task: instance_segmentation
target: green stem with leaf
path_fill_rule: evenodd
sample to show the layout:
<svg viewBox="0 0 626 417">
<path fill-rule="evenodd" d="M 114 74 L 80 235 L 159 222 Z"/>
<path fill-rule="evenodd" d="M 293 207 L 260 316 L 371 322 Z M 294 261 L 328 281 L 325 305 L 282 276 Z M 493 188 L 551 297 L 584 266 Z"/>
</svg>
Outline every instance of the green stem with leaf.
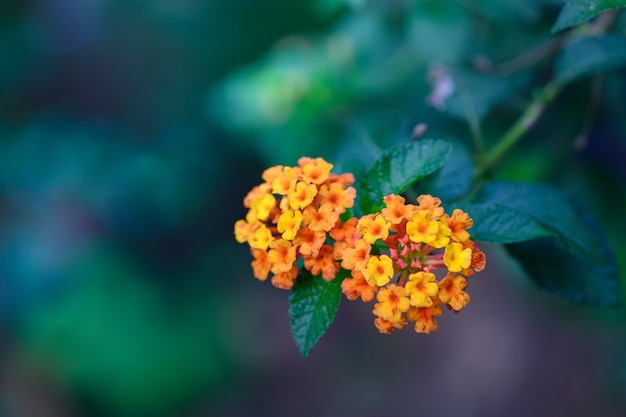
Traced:
<svg viewBox="0 0 626 417">
<path fill-rule="evenodd" d="M 555 98 L 562 88 L 562 84 L 554 80 L 536 93 L 534 99 L 521 116 L 502 137 L 498 142 L 479 163 L 475 175 L 477 179 L 482 179 L 503 157 L 536 123 L 547 107 Z"/>
<path fill-rule="evenodd" d="M 475 191 L 488 173 L 503 157 L 535 124 L 547 107 L 556 97 L 565 85 L 556 78 L 536 93 L 533 100 L 521 116 L 488 153 L 479 160 L 475 175 Z M 619 12 L 618 10 L 610 10 L 600 15 L 594 22 L 583 29 L 583 34 L 580 30 L 572 31 L 566 35 L 552 41 L 538 49 L 519 58 L 519 62 L 536 62 L 537 59 L 546 57 L 555 53 L 564 45 L 570 36 L 597 36 L 604 33 L 614 22 Z M 520 65 L 516 63 L 514 67 Z"/>
</svg>

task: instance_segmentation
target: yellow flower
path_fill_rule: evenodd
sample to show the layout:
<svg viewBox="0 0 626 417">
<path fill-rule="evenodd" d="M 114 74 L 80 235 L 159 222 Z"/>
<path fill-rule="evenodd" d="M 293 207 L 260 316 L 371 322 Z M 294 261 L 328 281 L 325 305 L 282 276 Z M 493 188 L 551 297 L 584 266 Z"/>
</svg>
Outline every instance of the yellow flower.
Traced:
<svg viewBox="0 0 626 417">
<path fill-rule="evenodd" d="M 375 315 L 391 322 L 397 322 L 401 320 L 402 314 L 410 308 L 410 304 L 405 289 L 394 284 L 392 284 L 387 287 L 379 290 L 377 297 L 378 303 L 375 304 L 373 312 Z"/>
<path fill-rule="evenodd" d="M 262 224 L 258 224 L 256 229 L 249 238 L 248 242 L 251 248 L 258 249 L 266 250 L 270 243 L 274 239 L 270 230 L 266 226 Z"/>
<path fill-rule="evenodd" d="M 418 307 L 426 307 L 431 306 L 433 302 L 431 297 L 435 297 L 438 293 L 439 287 L 435 279 L 435 275 L 432 273 L 428 273 L 420 270 L 419 272 L 409 275 L 409 279 L 406 285 L 406 291 L 410 298 L 411 305 Z"/>
<path fill-rule="evenodd" d="M 301 212 L 297 210 L 285 210 L 279 217 L 277 225 L 277 229 L 282 235 L 283 239 L 289 240 L 293 240 L 295 238 L 296 234 L 300 228 L 303 216 Z"/>
<path fill-rule="evenodd" d="M 275 197 L 271 194 L 263 194 L 254 198 L 251 202 L 251 211 L 255 214 L 257 219 L 263 221 L 267 220 L 272 210 L 276 205 L 276 201 Z"/>
<path fill-rule="evenodd" d="M 406 232 L 412 242 L 429 244 L 435 240 L 439 231 L 439 226 L 438 222 L 432 219 L 432 213 L 427 210 L 421 210 L 414 218 L 407 223 L 406 228 Z"/>
<path fill-rule="evenodd" d="M 234 232 L 237 242 L 241 243 L 246 242 L 249 240 L 253 233 L 257 224 L 255 221 L 250 222 L 246 220 L 241 219 L 236 222 L 234 228 Z"/>
<path fill-rule="evenodd" d="M 437 222 L 438 229 L 434 239 L 428 244 L 436 248 L 442 248 L 446 246 L 450 241 L 450 237 L 451 231 L 449 227 L 445 224 L 441 222 Z"/>
<path fill-rule="evenodd" d="M 308 185 L 304 182 L 301 181 L 296 183 L 295 187 L 288 191 L 288 199 L 291 209 L 302 209 L 306 207 L 311 204 L 317 193 L 317 187 L 313 184 Z"/>
<path fill-rule="evenodd" d="M 452 242 L 445 248 L 444 255 L 444 263 L 450 272 L 458 272 L 469 267 L 471 263 L 472 259 L 472 250 L 469 248 L 464 248 L 462 244 L 456 242 Z"/>
<path fill-rule="evenodd" d="M 374 244 L 379 239 L 383 240 L 387 238 L 389 234 L 389 229 L 391 225 L 380 213 L 376 215 L 368 215 L 361 218 L 357 224 L 357 230 L 363 235 L 363 239 L 369 243 Z"/>
<path fill-rule="evenodd" d="M 394 273 L 393 263 L 390 257 L 386 255 L 382 255 L 378 256 L 371 256 L 367 262 L 365 269 L 361 271 L 368 283 L 372 285 L 383 286 L 387 284 L 391 279 Z"/>
</svg>

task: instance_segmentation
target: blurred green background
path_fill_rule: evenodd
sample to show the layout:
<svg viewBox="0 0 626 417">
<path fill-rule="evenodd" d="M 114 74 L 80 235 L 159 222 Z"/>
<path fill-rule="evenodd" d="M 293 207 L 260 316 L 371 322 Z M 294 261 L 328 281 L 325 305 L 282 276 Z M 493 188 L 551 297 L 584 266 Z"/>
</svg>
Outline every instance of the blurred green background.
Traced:
<svg viewBox="0 0 626 417">
<path fill-rule="evenodd" d="M 626 342 L 624 311 L 603 312 L 569 305 L 536 291 L 499 247 L 485 245 L 489 267 L 469 283 L 473 304 L 459 316 L 444 313 L 438 333 L 426 337 L 407 330 L 389 336 L 377 335 L 369 305 L 344 301 L 334 324 L 307 361 L 300 358 L 289 331 L 287 293 L 253 279 L 248 249 L 233 240 L 233 223 L 246 214 L 241 201 L 265 168 L 276 163 L 293 164 L 301 155 L 335 157 L 347 135 L 366 135 L 368 123 L 409 130 L 416 123 L 426 123 L 430 133 L 455 137 L 471 148 L 473 143 L 462 100 L 440 112 L 427 102 L 431 69 L 443 64 L 468 87 L 487 86 L 476 112 L 487 147 L 496 140 L 524 108 L 534 88 L 550 78 L 549 58 L 526 64 L 512 59 L 551 39 L 550 29 L 563 2 L 544 0 L 373 1 L 361 0 L 212 0 L 57 0 L 53 1 L 4 1 L 0 10 L 0 416 L 190 417 L 201 416 L 357 416 L 404 415 L 499 416 L 626 415 Z M 622 70 L 604 76 L 601 99 L 595 100 L 593 79 L 576 81 L 496 173 L 499 179 L 552 182 L 576 194 L 606 229 L 621 268 L 625 269 L 626 77 Z M 474 70 L 494 66 L 507 73 L 505 78 L 484 77 Z M 623 17 L 614 30 L 625 33 Z"/>
</svg>

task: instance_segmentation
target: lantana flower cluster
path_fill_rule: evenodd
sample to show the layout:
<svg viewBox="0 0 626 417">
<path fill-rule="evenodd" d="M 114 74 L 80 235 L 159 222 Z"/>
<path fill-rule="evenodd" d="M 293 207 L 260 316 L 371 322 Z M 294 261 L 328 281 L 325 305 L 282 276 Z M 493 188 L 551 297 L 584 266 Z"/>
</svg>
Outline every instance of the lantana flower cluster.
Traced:
<svg viewBox="0 0 626 417">
<path fill-rule="evenodd" d="M 244 199 L 244 206 L 249 209 L 246 218 L 235 223 L 235 237 L 238 242 L 249 244 L 253 258 L 252 266 L 256 279 L 265 280 L 272 274 L 271 283 L 278 288 L 291 289 L 298 275 L 298 264 L 327 281 L 334 280 L 341 267 L 352 274 L 341 283 L 342 293 L 350 300 L 377 301 L 374 306 L 375 324 L 381 333 L 391 333 L 413 321 L 415 332 L 429 333 L 438 329 L 436 318 L 442 314 L 442 305 L 456 313 L 468 305 L 471 296 L 466 292 L 467 278 L 485 267 L 485 256 L 470 238 L 468 230 L 474 224 L 468 214 L 457 208 L 450 215 L 446 214 L 439 198 L 422 194 L 414 204 L 407 203 L 404 197 L 392 194 L 384 197 L 384 208 L 379 212 L 343 220 L 339 217 L 353 206 L 356 193 L 353 174 L 331 174 L 332 165 L 321 158 L 302 157 L 296 167 L 277 166 L 267 169 L 262 176 L 264 182 L 252 189 Z"/>
<path fill-rule="evenodd" d="M 374 306 L 375 324 L 381 333 L 391 333 L 406 326 L 408 322 L 415 322 L 414 328 L 417 333 L 429 333 L 438 329 L 436 318 L 442 314 L 442 305 L 456 312 L 466 307 L 471 298 L 465 290 L 467 283 L 466 278 L 485 267 L 485 256 L 470 239 L 468 230 L 474 224 L 468 214 L 457 208 L 450 215 L 446 214 L 439 198 L 424 194 L 417 198 L 417 205 L 406 203 L 404 197 L 392 194 L 384 197 L 385 208 L 379 213 L 369 214 L 357 220 L 355 226 L 356 232 L 351 234 L 352 238 L 345 242 L 341 266 L 351 271 L 353 276 L 342 281 L 342 290 L 348 299 L 355 300 L 360 297 L 365 302 L 372 301 L 376 295 L 377 302 Z"/>
<path fill-rule="evenodd" d="M 304 267 L 314 275 L 320 275 L 327 281 L 334 279 L 340 268 L 337 254 L 328 239 L 341 227 L 340 215 L 353 206 L 357 190 L 350 186 L 354 183 L 354 175 L 348 174 L 337 175 L 330 172 L 333 165 L 320 158 L 301 157 L 296 167 L 276 166 L 266 169 L 262 175 L 264 182 L 251 190 L 244 199 L 244 206 L 249 209 L 245 219 L 237 221 L 235 225 L 235 237 L 238 242 L 249 244 L 253 258 L 252 266 L 255 278 L 264 281 L 272 274 L 271 283 L 278 288 L 289 289 L 293 286 L 298 275 L 297 261 L 302 258 Z"/>
</svg>

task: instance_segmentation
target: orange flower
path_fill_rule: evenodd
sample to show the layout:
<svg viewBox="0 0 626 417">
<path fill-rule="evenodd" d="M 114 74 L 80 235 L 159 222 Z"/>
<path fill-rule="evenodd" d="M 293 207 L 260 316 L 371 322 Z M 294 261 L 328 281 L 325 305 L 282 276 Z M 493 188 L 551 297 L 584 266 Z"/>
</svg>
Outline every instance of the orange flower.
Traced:
<svg viewBox="0 0 626 417">
<path fill-rule="evenodd" d="M 283 239 L 279 239 L 270 243 L 269 247 L 271 248 L 268 253 L 268 259 L 272 264 L 271 271 L 275 274 L 277 274 L 288 271 L 292 268 L 296 259 L 296 247 L 292 245 L 292 243 Z"/>
<path fill-rule="evenodd" d="M 327 182 L 329 184 L 333 184 L 337 183 L 343 185 L 341 186 L 347 187 L 353 184 L 354 184 L 355 180 L 354 175 L 351 173 L 343 173 L 339 175 L 333 174 L 331 173 Z"/>
<path fill-rule="evenodd" d="M 333 256 L 333 246 L 324 243 L 316 257 L 305 257 L 304 262 L 304 267 L 314 275 L 318 275 L 322 274 L 323 279 L 327 281 L 334 279 L 340 268 L 338 263 L 335 260 Z"/>
<path fill-rule="evenodd" d="M 480 272 L 485 268 L 486 264 L 486 257 L 484 253 L 478 249 L 475 243 L 470 241 L 464 242 L 464 247 L 469 247 L 472 251 L 472 258 L 470 268 L 473 268 L 475 272 Z"/>
<path fill-rule="evenodd" d="M 288 193 L 288 199 L 291 209 L 303 209 L 311 204 L 317 193 L 317 187 L 313 184 L 308 185 L 304 182 L 297 182 L 294 188 L 290 189 Z"/>
<path fill-rule="evenodd" d="M 266 250 L 270 244 L 274 239 L 270 230 L 263 224 L 257 224 L 255 229 L 248 241 L 251 248 Z"/>
<path fill-rule="evenodd" d="M 411 205 L 405 205 L 405 201 L 404 197 L 393 194 L 385 196 L 383 200 L 386 206 L 381 211 L 382 216 L 388 221 L 393 224 L 399 224 L 405 219 L 409 218 L 415 206 Z"/>
<path fill-rule="evenodd" d="M 294 265 L 290 270 L 274 275 L 271 280 L 272 284 L 276 287 L 282 289 L 288 290 L 292 288 L 295 283 L 296 279 L 298 275 L 298 267 Z"/>
<path fill-rule="evenodd" d="M 393 284 L 380 289 L 377 296 L 378 303 L 375 304 L 373 312 L 375 315 L 389 321 L 395 322 L 400 321 L 402 313 L 408 311 L 410 307 L 410 303 L 404 288 Z"/>
<path fill-rule="evenodd" d="M 383 240 L 387 238 L 389 234 L 389 229 L 391 225 L 380 213 L 376 215 L 367 215 L 360 218 L 356 227 L 358 232 L 362 234 L 364 240 L 371 244 L 373 244 L 379 239 Z"/>
<path fill-rule="evenodd" d="M 418 208 L 420 211 L 425 210 L 430 212 L 432 217 L 436 219 L 440 218 L 444 213 L 444 208 L 440 207 L 441 201 L 439 198 L 428 195 L 420 195 L 417 199 L 418 204 Z"/>
<path fill-rule="evenodd" d="M 297 246 L 300 254 L 307 256 L 313 256 L 314 257 L 318 255 L 320 249 L 324 243 L 326 236 L 325 232 L 315 232 L 305 226 L 298 231 L 295 238 L 293 242 L 295 246 Z"/>
<path fill-rule="evenodd" d="M 307 157 L 303 157 L 298 160 L 299 165 L 301 168 L 301 176 L 306 182 L 314 184 L 322 184 L 329 178 L 333 165 L 318 157 L 314 159 Z"/>
<path fill-rule="evenodd" d="M 438 329 L 438 324 L 435 317 L 443 315 L 439 304 L 434 305 L 429 307 L 411 307 L 406 314 L 408 321 L 415 321 L 414 330 L 419 333 L 430 333 Z"/>
<path fill-rule="evenodd" d="M 407 323 L 407 319 L 402 315 L 399 320 L 395 321 L 390 321 L 383 318 L 379 317 L 375 319 L 374 323 L 380 333 L 385 334 L 389 334 L 393 333 L 395 329 L 402 329 Z"/>
<path fill-rule="evenodd" d="M 389 282 L 394 274 L 393 262 L 389 256 L 385 255 L 381 255 L 379 256 L 371 256 L 368 260 L 365 268 L 361 271 L 367 282 L 372 285 L 384 286 Z"/>
<path fill-rule="evenodd" d="M 445 222 L 451 231 L 451 238 L 456 241 L 462 243 L 470 239 L 470 234 L 466 231 L 473 226 L 473 221 L 468 214 L 459 209 L 455 209 L 453 212 L 451 217 L 442 218 L 442 222 Z"/>
<path fill-rule="evenodd" d="M 320 231 L 327 232 L 331 230 L 339 219 L 339 212 L 335 210 L 335 207 L 329 203 L 324 203 L 317 209 L 311 205 L 304 210 L 303 219 L 310 229 L 314 231 Z"/>
<path fill-rule="evenodd" d="M 278 165 L 266 169 L 262 174 L 262 178 L 265 182 L 267 184 L 272 184 L 274 180 L 275 179 L 280 178 L 284 176 L 284 169 L 287 168 L 291 169 L 292 168 L 281 166 L 283 165 Z"/>
<path fill-rule="evenodd" d="M 234 230 L 235 237 L 237 242 L 241 243 L 245 242 L 249 240 L 253 233 L 257 223 L 255 221 L 249 222 L 246 220 L 240 219 L 235 223 Z"/>
<path fill-rule="evenodd" d="M 451 273 L 440 282 L 438 296 L 439 300 L 450 308 L 455 311 L 459 311 L 465 307 L 470 301 L 470 295 L 464 291 L 467 285 L 467 280 L 463 277 L 459 275 L 455 276 Z"/>
<path fill-rule="evenodd" d="M 319 189 L 318 196 L 321 205 L 327 203 L 338 209 L 344 210 L 353 207 L 356 194 L 356 190 L 352 187 L 344 188 L 344 185 L 340 183 L 333 183 L 329 185 L 323 183 Z"/>
<path fill-rule="evenodd" d="M 250 208 L 252 200 L 259 196 L 267 194 L 270 188 L 267 184 L 263 183 L 252 188 L 247 194 L 244 198 L 243 202 L 244 208 Z"/>
<path fill-rule="evenodd" d="M 408 322 L 415 322 L 415 331 L 427 334 L 438 329 L 436 318 L 442 314 L 442 304 L 457 312 L 471 300 L 465 290 L 467 283 L 466 277 L 485 268 L 485 256 L 470 239 L 468 230 L 474 223 L 467 213 L 455 208 L 450 216 L 445 213 L 439 198 L 428 195 L 418 196 L 417 205 L 407 204 L 403 196 L 391 194 L 384 197 L 385 207 L 378 213 L 372 213 L 358 218 L 342 219 L 347 210 L 353 207 L 356 194 L 353 175 L 349 173 L 338 175 L 331 172 L 333 165 L 320 158 L 301 157 L 295 167 L 278 165 L 265 170 L 262 175 L 264 182 L 252 188 L 245 197 L 243 202 L 248 211 L 244 219 L 237 221 L 234 226 L 235 239 L 250 246 L 253 259 L 251 264 L 255 278 L 264 281 L 272 274 L 271 283 L 284 290 L 292 288 L 299 274 L 299 265 L 327 281 L 335 279 L 342 266 L 353 275 L 341 282 L 342 293 L 350 300 L 360 298 L 366 302 L 377 300 L 372 311 L 376 317 L 375 324 L 381 333 L 391 333 L 406 326 Z M 448 270 L 446 277 L 438 283 L 434 272 L 440 268 Z"/>
<path fill-rule="evenodd" d="M 350 300 L 353 301 L 360 297 L 363 302 L 369 302 L 373 300 L 375 294 L 378 290 L 377 286 L 368 284 L 361 272 L 353 271 L 352 278 L 347 278 L 343 280 L 341 285 L 343 294 Z"/>
<path fill-rule="evenodd" d="M 284 167 L 280 175 L 272 176 L 271 181 L 265 180 L 272 185 L 272 193 L 280 195 L 287 195 L 290 190 L 294 189 L 297 179 L 297 171 L 290 167 Z"/>
<path fill-rule="evenodd" d="M 346 242 L 350 244 L 354 244 L 359 237 L 359 233 L 357 232 L 356 227 L 358 219 L 355 217 L 353 217 L 342 224 L 339 220 L 336 224 L 334 228 L 330 230 L 329 235 L 337 242 Z"/>
<path fill-rule="evenodd" d="M 435 282 L 435 275 L 432 273 L 428 273 L 420 270 L 419 272 L 409 275 L 409 279 L 406 285 L 406 291 L 410 298 L 411 305 L 418 307 L 427 307 L 433 305 L 432 297 L 436 296 L 439 288 L 437 282 Z"/>
<path fill-rule="evenodd" d="M 254 258 L 254 260 L 251 264 L 253 271 L 255 277 L 261 281 L 265 281 L 269 274 L 272 265 L 268 258 L 268 254 L 267 251 L 258 249 L 251 249 L 251 252 Z"/>
<path fill-rule="evenodd" d="M 346 269 L 354 271 L 360 271 L 365 268 L 370 256 L 371 246 L 370 244 L 363 240 L 357 240 L 354 247 L 347 247 L 343 252 L 343 259 L 341 263 L 341 266 Z"/>
</svg>

